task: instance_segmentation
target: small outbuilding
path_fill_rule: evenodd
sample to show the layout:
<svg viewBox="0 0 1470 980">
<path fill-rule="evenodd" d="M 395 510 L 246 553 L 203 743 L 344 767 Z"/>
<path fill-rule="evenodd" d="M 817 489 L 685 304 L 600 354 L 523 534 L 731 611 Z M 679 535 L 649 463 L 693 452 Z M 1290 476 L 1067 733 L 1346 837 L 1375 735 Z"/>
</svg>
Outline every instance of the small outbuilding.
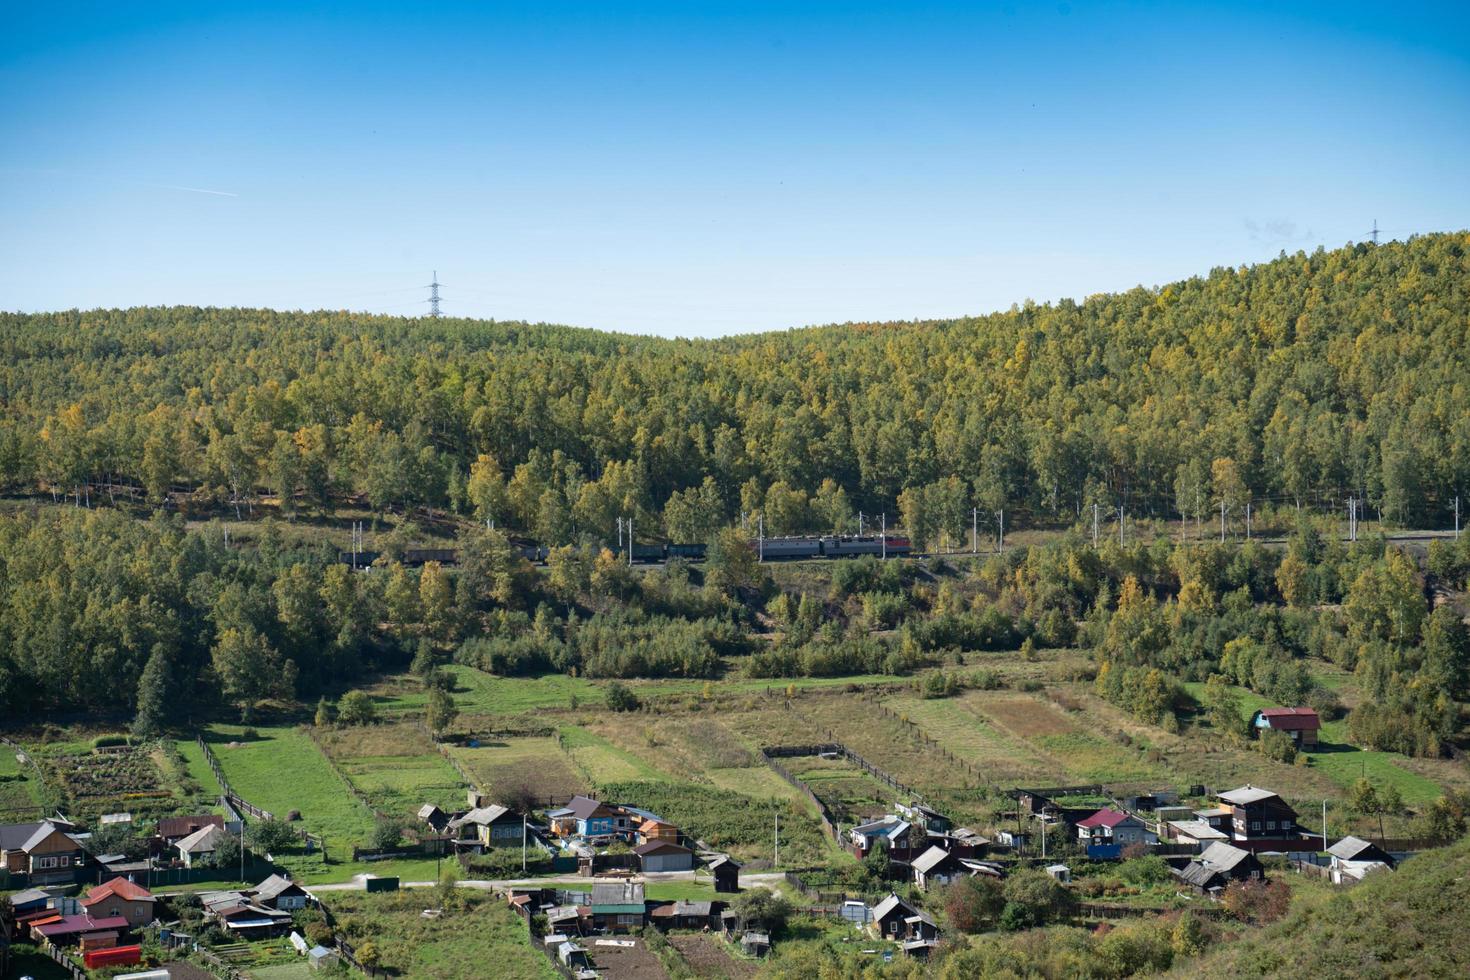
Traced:
<svg viewBox="0 0 1470 980">
<path fill-rule="evenodd" d="M 307 954 L 309 968 L 316 971 L 329 970 L 336 968 L 340 961 L 340 957 L 336 951 L 321 945 L 311 947 Z"/>
<path fill-rule="evenodd" d="M 713 885 L 715 893 L 739 893 L 739 873 L 741 865 L 728 855 L 721 855 L 710 862 L 708 866 L 713 878 Z"/>
<path fill-rule="evenodd" d="M 652 840 L 634 849 L 634 853 L 639 857 L 644 873 L 653 872 L 687 871 L 693 868 L 693 853 L 690 849 L 666 840 Z"/>
<path fill-rule="evenodd" d="M 1318 744 L 1318 735 L 1321 725 L 1320 719 L 1316 711 L 1307 707 L 1283 707 L 1259 710 L 1254 713 L 1251 724 L 1254 731 L 1272 730 L 1285 732 L 1299 747 L 1310 747 Z"/>
</svg>

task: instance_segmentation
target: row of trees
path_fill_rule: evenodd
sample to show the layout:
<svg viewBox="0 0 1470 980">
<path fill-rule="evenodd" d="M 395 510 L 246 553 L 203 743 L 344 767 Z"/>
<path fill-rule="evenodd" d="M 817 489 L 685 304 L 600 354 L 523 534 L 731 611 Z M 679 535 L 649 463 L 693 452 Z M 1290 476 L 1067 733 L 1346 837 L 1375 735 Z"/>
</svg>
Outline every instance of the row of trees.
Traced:
<svg viewBox="0 0 1470 980">
<path fill-rule="evenodd" d="M 125 485 L 150 499 L 249 509 L 266 493 L 284 509 L 322 509 L 349 493 L 377 508 L 418 506 L 453 510 L 561 544 L 586 531 L 610 541 L 617 516 L 631 516 L 642 532 L 698 542 L 743 514 L 763 516 L 768 534 L 856 528 L 857 513 L 898 515 L 929 546 L 967 539 L 973 508 L 1090 521 L 1092 505 L 1158 517 L 1208 518 L 1222 505 L 1238 527 L 1247 499 L 1308 506 L 1356 496 L 1398 523 L 1448 522 L 1451 496 L 1470 497 L 1470 322 L 1463 282 L 1470 262 L 1464 233 L 1288 256 L 1253 268 L 1223 269 L 1167 287 L 1022 308 L 986 317 L 912 324 L 857 324 L 701 342 L 626 337 L 543 325 L 188 308 L 0 315 L 0 486 L 68 495 L 82 505 Z"/>
</svg>

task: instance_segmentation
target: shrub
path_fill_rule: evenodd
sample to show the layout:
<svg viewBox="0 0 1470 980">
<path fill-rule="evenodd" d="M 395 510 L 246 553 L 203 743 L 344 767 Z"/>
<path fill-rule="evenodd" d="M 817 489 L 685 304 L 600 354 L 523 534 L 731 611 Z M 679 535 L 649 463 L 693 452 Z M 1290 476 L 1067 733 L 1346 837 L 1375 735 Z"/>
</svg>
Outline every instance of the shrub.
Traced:
<svg viewBox="0 0 1470 980">
<path fill-rule="evenodd" d="M 352 690 L 343 695 L 339 702 L 338 713 L 338 721 L 344 725 L 364 725 L 373 723 L 377 717 L 377 710 L 371 696 L 364 691 Z"/>
<path fill-rule="evenodd" d="M 618 712 L 636 711 L 641 707 L 641 703 L 637 696 L 625 685 L 616 680 L 608 685 L 604 693 L 605 700 L 609 709 Z"/>
<path fill-rule="evenodd" d="M 130 740 L 129 736 L 122 734 L 108 734 L 99 736 L 93 739 L 91 744 L 94 749 L 98 749 L 110 747 L 125 746 L 130 745 Z"/>
</svg>

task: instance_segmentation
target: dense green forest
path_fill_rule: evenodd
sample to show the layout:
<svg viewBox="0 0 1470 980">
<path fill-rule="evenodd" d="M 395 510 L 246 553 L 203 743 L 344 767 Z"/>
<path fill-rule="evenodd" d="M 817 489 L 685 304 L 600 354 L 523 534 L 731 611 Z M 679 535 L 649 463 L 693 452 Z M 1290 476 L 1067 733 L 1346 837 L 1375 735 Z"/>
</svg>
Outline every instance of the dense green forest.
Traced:
<svg viewBox="0 0 1470 980">
<path fill-rule="evenodd" d="M 1470 235 L 1453 233 L 1290 256 L 1169 285 L 952 321 L 844 325 L 709 341 L 658 340 L 543 325 L 230 309 L 170 308 L 0 316 L 0 484 L 14 492 L 65 494 L 84 505 L 104 486 L 193 511 L 250 507 L 268 494 L 286 511 L 328 508 L 348 494 L 377 509 L 426 507 L 472 514 L 552 544 L 613 537 L 615 516 L 630 515 L 646 536 L 700 541 L 741 513 L 763 513 L 768 534 L 850 527 L 856 511 L 898 517 L 922 545 L 965 539 L 973 507 L 1023 520 L 1070 523 L 1093 508 L 1164 518 L 1226 513 L 1238 523 L 1246 504 L 1338 506 L 1351 493 L 1399 525 L 1447 525 L 1452 497 L 1470 495 Z"/>
</svg>

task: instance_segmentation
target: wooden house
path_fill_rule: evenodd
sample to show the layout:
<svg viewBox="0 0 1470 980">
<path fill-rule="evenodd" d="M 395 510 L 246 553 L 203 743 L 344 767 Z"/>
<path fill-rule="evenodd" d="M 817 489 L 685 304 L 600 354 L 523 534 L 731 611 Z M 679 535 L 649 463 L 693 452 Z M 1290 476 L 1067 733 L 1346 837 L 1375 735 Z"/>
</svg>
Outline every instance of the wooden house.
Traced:
<svg viewBox="0 0 1470 980">
<path fill-rule="evenodd" d="M 1285 732 L 1297 746 L 1305 748 L 1317 746 L 1321 722 L 1316 710 L 1305 707 L 1283 707 L 1259 710 L 1254 713 L 1251 720 L 1252 731 L 1258 733 L 1268 730 Z"/>
<path fill-rule="evenodd" d="M 280 875 L 272 875 L 253 890 L 252 896 L 254 903 L 260 906 L 281 911 L 293 911 L 306 907 L 309 896 L 303 888 L 289 879 Z"/>
<path fill-rule="evenodd" d="M 1181 882 L 1201 894 L 1217 895 L 1233 881 L 1261 880 L 1264 876 L 1264 870 L 1258 858 L 1250 851 L 1222 842 L 1215 842 L 1185 868 L 1174 872 Z"/>
<path fill-rule="evenodd" d="M 72 836 L 75 828 L 69 824 L 54 819 L 32 823 L 0 825 L 0 865 L 12 874 L 25 874 L 32 885 L 72 883 L 78 879 L 88 863 L 86 849 Z"/>
<path fill-rule="evenodd" d="M 659 841 L 665 841 L 678 844 L 680 835 L 677 826 L 667 821 L 649 818 L 642 821 L 637 828 L 637 839 L 640 844 L 646 844 Z"/>
<path fill-rule="evenodd" d="M 171 844 L 196 832 L 207 826 L 216 826 L 222 830 L 226 829 L 224 817 L 217 814 L 201 814 L 195 815 L 161 818 L 158 822 L 156 832 L 158 837 Z"/>
<path fill-rule="evenodd" d="M 969 872 L 961 863 L 957 855 L 938 846 L 932 846 L 911 862 L 911 868 L 915 883 L 920 890 L 926 890 L 931 886 L 948 884 L 958 878 L 969 876 Z"/>
<path fill-rule="evenodd" d="M 646 909 L 643 884 L 639 882 L 618 882 L 595 883 L 592 888 L 590 911 L 593 927 L 614 932 L 632 930 L 645 924 Z"/>
<path fill-rule="evenodd" d="M 1390 871 L 1396 868 L 1397 862 L 1393 856 L 1377 845 L 1357 837 L 1347 836 L 1328 848 L 1331 861 L 1331 878 L 1335 884 L 1347 884 L 1360 881 L 1369 874 L 1381 871 Z"/>
<path fill-rule="evenodd" d="M 1235 790 L 1219 794 L 1217 799 L 1231 810 L 1229 830 L 1233 842 L 1275 842 L 1289 841 L 1300 836 L 1296 812 L 1275 792 L 1247 784 Z"/>
<path fill-rule="evenodd" d="M 220 847 L 227 834 L 219 825 L 209 824 L 177 841 L 174 845 L 184 866 L 191 868 L 211 855 Z"/>
<path fill-rule="evenodd" d="M 471 841 L 481 847 L 521 847 L 524 841 L 525 820 L 522 816 L 501 805 L 493 805 L 473 809 L 462 815 L 448 821 L 447 831 L 461 841 Z"/>
</svg>

